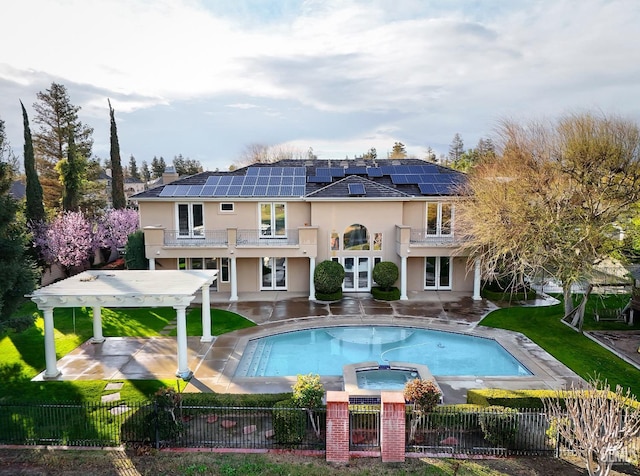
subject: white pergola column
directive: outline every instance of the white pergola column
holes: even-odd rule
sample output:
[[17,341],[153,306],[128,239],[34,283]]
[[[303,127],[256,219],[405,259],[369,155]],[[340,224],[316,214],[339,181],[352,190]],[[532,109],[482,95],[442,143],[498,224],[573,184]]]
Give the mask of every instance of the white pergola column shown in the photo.
[[231,256],[230,261],[231,287],[231,292],[230,301],[238,301],[237,281],[236,262],[236,258]]
[[187,345],[186,316],[186,306],[173,306],[177,313],[177,348],[178,368],[176,374],[177,377],[187,381],[193,376],[193,372],[188,368]]
[[46,368],[44,374],[44,378],[56,378],[61,373],[57,367],[56,351],[55,344],[54,328],[53,311],[53,307],[42,309],[44,317],[44,333],[45,355],[45,360]]
[[401,290],[400,300],[408,300],[407,291],[407,256],[401,256],[400,282],[401,287],[400,292]]
[[473,293],[472,300],[481,300],[480,287],[481,289],[481,263],[479,258],[476,258],[474,264],[474,274]]
[[309,274],[309,285],[310,289],[309,294],[309,300],[314,300],[316,299],[315,295],[314,274],[316,264],[316,260],[315,257],[309,257],[310,264],[309,269],[310,269]]
[[155,258],[149,258],[149,270],[154,270],[156,269],[155,264]]
[[201,342],[210,342],[214,339],[211,333],[211,320],[210,297],[210,289],[208,284],[202,286],[202,323],[203,333],[201,338]]
[[93,336],[91,342],[97,344],[102,343],[106,340],[103,335],[102,323],[101,314],[101,306],[93,306]]

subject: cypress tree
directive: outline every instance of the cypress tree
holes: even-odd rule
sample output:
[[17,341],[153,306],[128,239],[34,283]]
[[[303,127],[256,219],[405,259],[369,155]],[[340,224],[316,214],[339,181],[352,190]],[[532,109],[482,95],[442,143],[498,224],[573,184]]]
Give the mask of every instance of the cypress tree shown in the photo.
[[26,217],[29,222],[39,222],[45,220],[45,211],[43,201],[43,190],[37,174],[31,132],[27,113],[22,102],[20,101],[23,116],[24,132],[24,165],[26,180]]
[[119,143],[117,135],[117,128],[114,115],[114,111],[109,100],[108,100],[110,115],[110,152],[112,179],[112,204],[114,209],[121,209],[126,207],[126,198],[124,192],[124,179],[120,155]]

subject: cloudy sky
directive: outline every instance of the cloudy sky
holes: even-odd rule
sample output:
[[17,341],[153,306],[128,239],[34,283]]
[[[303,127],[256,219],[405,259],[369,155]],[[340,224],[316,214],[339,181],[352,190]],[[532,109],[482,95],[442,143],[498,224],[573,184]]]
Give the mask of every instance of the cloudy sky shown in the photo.
[[383,158],[397,140],[405,144],[409,153],[422,158],[430,145],[438,154],[445,153],[455,133],[460,133],[468,149],[482,137],[490,137],[500,119],[526,120],[558,117],[562,113],[590,110],[622,115],[640,123],[640,3],[636,0],[326,0],[3,0],[0,10],[0,113],[13,149],[21,156],[23,143],[19,99],[23,100],[33,123],[35,95],[57,81],[67,87],[73,104],[81,107],[80,120],[94,128],[94,154],[103,159],[109,156],[109,121],[107,97],[115,108],[123,163],[133,154],[139,163],[159,155],[170,161],[177,154],[201,161],[206,169],[226,169],[251,144],[282,145],[306,151],[310,146],[320,158],[354,157],[374,146]]

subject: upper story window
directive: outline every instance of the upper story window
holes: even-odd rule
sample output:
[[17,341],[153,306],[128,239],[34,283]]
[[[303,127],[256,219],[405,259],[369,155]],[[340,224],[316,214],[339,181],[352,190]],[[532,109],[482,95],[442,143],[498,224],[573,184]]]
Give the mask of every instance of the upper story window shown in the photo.
[[360,224],[353,224],[346,228],[343,234],[343,250],[370,250],[369,238],[370,240],[368,229],[364,226]]
[[427,235],[433,235],[437,236],[453,234],[453,206],[451,203],[433,202],[427,202]]
[[274,237],[286,237],[286,208],[285,203],[260,203],[260,236],[265,238]]
[[204,226],[203,205],[196,203],[179,203],[177,207],[178,237],[204,237]]
[[224,202],[222,203],[220,203],[220,211],[229,213],[234,212],[234,203]]

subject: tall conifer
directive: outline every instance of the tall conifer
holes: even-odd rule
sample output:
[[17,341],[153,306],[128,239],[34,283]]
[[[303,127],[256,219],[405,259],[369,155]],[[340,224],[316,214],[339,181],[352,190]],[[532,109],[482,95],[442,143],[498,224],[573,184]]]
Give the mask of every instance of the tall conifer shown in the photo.
[[124,192],[124,179],[120,155],[119,143],[117,133],[117,128],[114,115],[114,110],[111,105],[110,100],[108,100],[110,115],[110,151],[112,182],[112,200],[113,208],[118,209],[126,208],[126,198]]
[[29,222],[39,222],[45,220],[45,211],[43,201],[43,192],[36,169],[32,139],[28,116],[23,103],[20,101],[23,116],[24,132],[24,165],[26,180],[26,217]]

